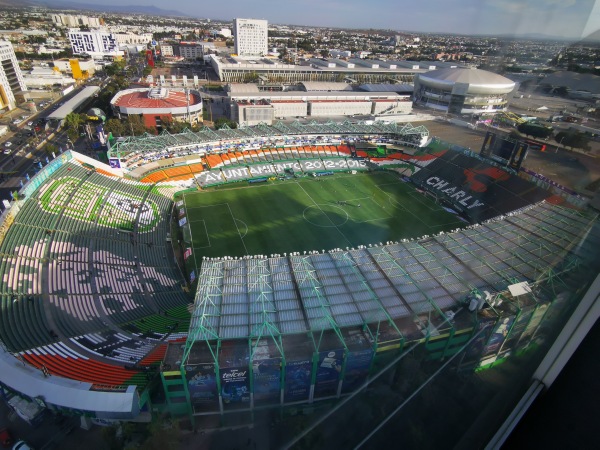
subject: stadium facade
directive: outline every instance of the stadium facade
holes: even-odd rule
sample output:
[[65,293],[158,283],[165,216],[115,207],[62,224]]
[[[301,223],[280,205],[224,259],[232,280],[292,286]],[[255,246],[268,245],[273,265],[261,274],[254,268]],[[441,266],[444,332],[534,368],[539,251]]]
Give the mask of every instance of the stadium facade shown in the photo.
[[313,118],[351,116],[389,117],[390,119],[399,116],[408,117],[412,110],[412,103],[410,94],[391,91],[365,91],[353,90],[347,83],[323,82],[305,82],[300,85],[303,89],[277,92],[259,90],[259,86],[255,84],[231,84],[227,86],[228,98],[228,112],[231,119],[243,126],[253,126],[261,123],[272,124],[274,120],[294,118]]
[[467,69],[451,68],[430,71],[430,72],[418,74],[415,78],[414,98],[416,103],[429,108],[454,114],[469,114],[492,113],[506,110],[509,96],[515,89],[516,83],[500,75],[484,70],[472,68]]
[[[429,138],[426,128],[385,124],[311,124],[267,126],[136,138],[112,143],[110,167],[73,152],[66,152],[47,165],[21,191],[18,200],[2,215],[0,285],[2,294],[0,380],[5,392],[21,395],[53,411],[117,420],[147,419],[154,408],[193,418],[334,401],[361,387],[393,359],[419,346],[426,360],[441,360],[461,353],[460,367],[470,371],[487,367],[543,344],[586,294],[597,273],[600,230],[596,216],[580,210],[583,202],[533,177],[526,182],[510,171],[465,150],[456,150]],[[301,175],[389,169],[413,184],[443,191],[446,206],[475,223],[451,232],[346,249],[319,249],[281,254],[204,258],[197,269],[183,273],[173,264],[172,230],[186,247],[187,208],[177,192],[217,178],[219,184],[285,176],[289,167]],[[359,136],[382,143],[392,141],[414,151],[368,155],[353,146]],[[192,306],[182,287],[197,286]],[[164,404],[151,403],[151,392],[162,391]]]

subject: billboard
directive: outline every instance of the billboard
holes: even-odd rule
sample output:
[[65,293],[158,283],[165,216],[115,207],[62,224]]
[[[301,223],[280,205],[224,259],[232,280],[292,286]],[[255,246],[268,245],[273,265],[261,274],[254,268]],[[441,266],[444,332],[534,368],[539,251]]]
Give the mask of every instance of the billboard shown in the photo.
[[356,390],[366,379],[369,373],[374,353],[372,349],[368,349],[364,350],[351,352],[347,356],[345,372],[342,388],[342,394]]
[[109,158],[109,164],[111,168],[121,168],[120,161],[118,158]]
[[202,365],[186,365],[185,367],[189,393],[192,404],[198,405],[201,404],[217,404],[218,397],[217,394],[217,388],[214,365],[208,364]]
[[508,166],[518,171],[526,157],[528,148],[528,144],[523,141],[500,136],[489,130],[484,139],[480,152],[482,156],[491,159]]
[[343,361],[343,349],[321,352],[320,351],[316,374],[315,386],[314,393],[315,397],[322,397],[335,395],[337,392],[338,383]]
[[227,368],[221,369],[220,375],[221,379],[221,395],[225,403],[242,403],[249,402],[250,398],[249,382],[248,371],[248,367],[239,367],[237,368]]
[[310,390],[311,380],[312,362],[309,360],[303,360],[299,361],[288,361],[285,368],[285,382],[284,401],[289,402],[304,401],[308,400]]
[[255,401],[262,401],[269,402],[276,401],[278,402],[280,398],[281,380],[281,358],[272,358],[270,359],[255,360],[253,363],[253,369],[254,397]]

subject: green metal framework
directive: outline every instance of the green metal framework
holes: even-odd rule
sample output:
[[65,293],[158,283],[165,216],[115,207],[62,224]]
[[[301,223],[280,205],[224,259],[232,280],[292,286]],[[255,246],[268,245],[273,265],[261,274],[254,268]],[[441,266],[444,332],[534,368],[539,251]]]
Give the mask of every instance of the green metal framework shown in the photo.
[[188,148],[192,150],[208,144],[234,140],[251,141],[258,139],[283,139],[287,136],[308,135],[324,136],[339,135],[377,135],[404,136],[408,135],[429,136],[427,128],[423,126],[414,126],[409,123],[402,124],[378,122],[373,123],[345,121],[340,123],[331,121],[321,123],[314,121],[303,123],[296,121],[292,123],[275,122],[273,125],[261,124],[251,127],[243,127],[232,129],[226,126],[218,130],[205,127],[196,132],[187,129],[178,134],[171,134],[165,131],[158,135],[151,135],[147,133],[141,136],[132,136],[121,138],[109,144],[108,158],[128,158],[132,155],[140,155],[152,153],[158,153],[171,149],[183,149]]

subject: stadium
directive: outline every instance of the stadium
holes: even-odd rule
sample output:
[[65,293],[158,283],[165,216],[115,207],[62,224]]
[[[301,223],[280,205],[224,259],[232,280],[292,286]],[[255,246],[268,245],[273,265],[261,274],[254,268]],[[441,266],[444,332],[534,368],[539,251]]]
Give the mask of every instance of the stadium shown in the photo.
[[155,127],[162,130],[162,122],[166,120],[182,121],[191,124],[201,122],[203,109],[200,93],[195,90],[171,89],[163,87],[156,87],[152,88],[142,88],[122,90],[115,95],[111,101],[111,107],[115,116],[119,118],[125,118],[130,115],[141,116],[146,127]]
[[433,109],[453,114],[470,114],[493,113],[506,110],[509,94],[514,91],[516,83],[505,77],[485,70],[471,68],[446,68],[415,75],[414,99],[417,104]]
[[561,320],[586,293],[598,264],[599,229],[596,215],[585,210],[585,200],[534,174],[525,174],[431,136],[425,127],[382,123],[296,123],[246,127],[110,140],[109,166],[72,151],[61,153],[24,186],[2,218],[0,238],[2,308],[0,335],[3,345],[0,381],[4,389],[52,411],[98,419],[143,421],[160,411],[197,419],[332,402],[351,394],[400,354],[419,346],[427,360],[442,360],[463,351],[460,366],[470,371],[487,368],[544,341],[549,325]]

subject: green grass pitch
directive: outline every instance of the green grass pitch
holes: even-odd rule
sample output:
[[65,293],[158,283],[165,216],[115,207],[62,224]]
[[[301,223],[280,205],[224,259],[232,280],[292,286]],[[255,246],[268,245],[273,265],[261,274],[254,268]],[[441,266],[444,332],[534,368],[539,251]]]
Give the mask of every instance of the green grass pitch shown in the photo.
[[405,238],[417,237],[451,229],[465,224],[454,215],[446,211],[431,199],[417,192],[412,185],[402,182],[396,174],[384,172],[345,174],[316,178],[303,178],[258,185],[238,184],[223,186],[217,190],[184,194],[184,202],[191,233],[194,258],[187,262],[191,266],[200,264],[202,256],[236,256],[281,253],[309,250],[326,250],[372,244]]

